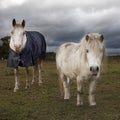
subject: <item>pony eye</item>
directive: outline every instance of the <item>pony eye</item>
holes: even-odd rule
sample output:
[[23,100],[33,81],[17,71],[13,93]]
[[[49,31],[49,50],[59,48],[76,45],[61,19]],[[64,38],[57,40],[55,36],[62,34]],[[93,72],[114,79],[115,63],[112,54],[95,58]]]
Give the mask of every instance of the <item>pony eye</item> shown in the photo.
[[23,36],[24,35],[27,33],[23,32]]
[[87,48],[86,50],[87,54],[89,51]]
[[11,31],[11,34],[13,34],[13,31]]

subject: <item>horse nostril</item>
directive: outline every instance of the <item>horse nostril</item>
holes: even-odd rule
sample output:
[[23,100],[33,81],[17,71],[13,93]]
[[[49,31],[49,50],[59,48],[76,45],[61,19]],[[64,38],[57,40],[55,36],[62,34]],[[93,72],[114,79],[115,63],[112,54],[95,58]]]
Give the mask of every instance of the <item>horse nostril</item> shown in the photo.
[[90,69],[91,72],[98,72],[99,71],[99,67],[97,66],[95,67],[91,66]]
[[21,45],[14,45],[14,47],[17,52],[20,51]]
[[93,67],[90,67],[90,71],[94,70],[93,69]]
[[19,45],[19,49],[21,46],[22,45]]
[[19,49],[21,46],[22,45],[14,45],[15,49]]
[[96,70],[97,71],[99,71],[99,67],[97,65]]

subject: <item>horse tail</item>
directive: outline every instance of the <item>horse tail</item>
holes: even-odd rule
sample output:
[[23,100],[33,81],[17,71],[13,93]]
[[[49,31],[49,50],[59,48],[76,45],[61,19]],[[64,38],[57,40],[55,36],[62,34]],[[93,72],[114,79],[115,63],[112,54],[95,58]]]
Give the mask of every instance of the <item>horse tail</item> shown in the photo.
[[42,44],[42,59],[45,59],[46,55],[46,42],[44,37],[43,35],[42,41],[43,39]]

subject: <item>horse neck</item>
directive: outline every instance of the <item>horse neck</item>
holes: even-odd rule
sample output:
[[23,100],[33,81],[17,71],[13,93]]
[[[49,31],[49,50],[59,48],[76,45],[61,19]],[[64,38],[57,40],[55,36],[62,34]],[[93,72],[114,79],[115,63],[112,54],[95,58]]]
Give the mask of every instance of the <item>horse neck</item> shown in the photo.
[[25,34],[23,42],[23,48],[25,48],[27,41],[27,36]]

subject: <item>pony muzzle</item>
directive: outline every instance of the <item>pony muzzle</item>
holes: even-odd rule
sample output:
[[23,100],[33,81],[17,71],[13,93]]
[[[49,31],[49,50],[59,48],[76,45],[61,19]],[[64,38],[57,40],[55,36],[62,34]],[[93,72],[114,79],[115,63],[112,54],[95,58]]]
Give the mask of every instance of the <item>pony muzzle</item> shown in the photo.
[[20,52],[21,50],[21,45],[14,45],[15,50],[16,52]]
[[100,70],[98,66],[90,66],[90,70],[95,77],[99,71]]

